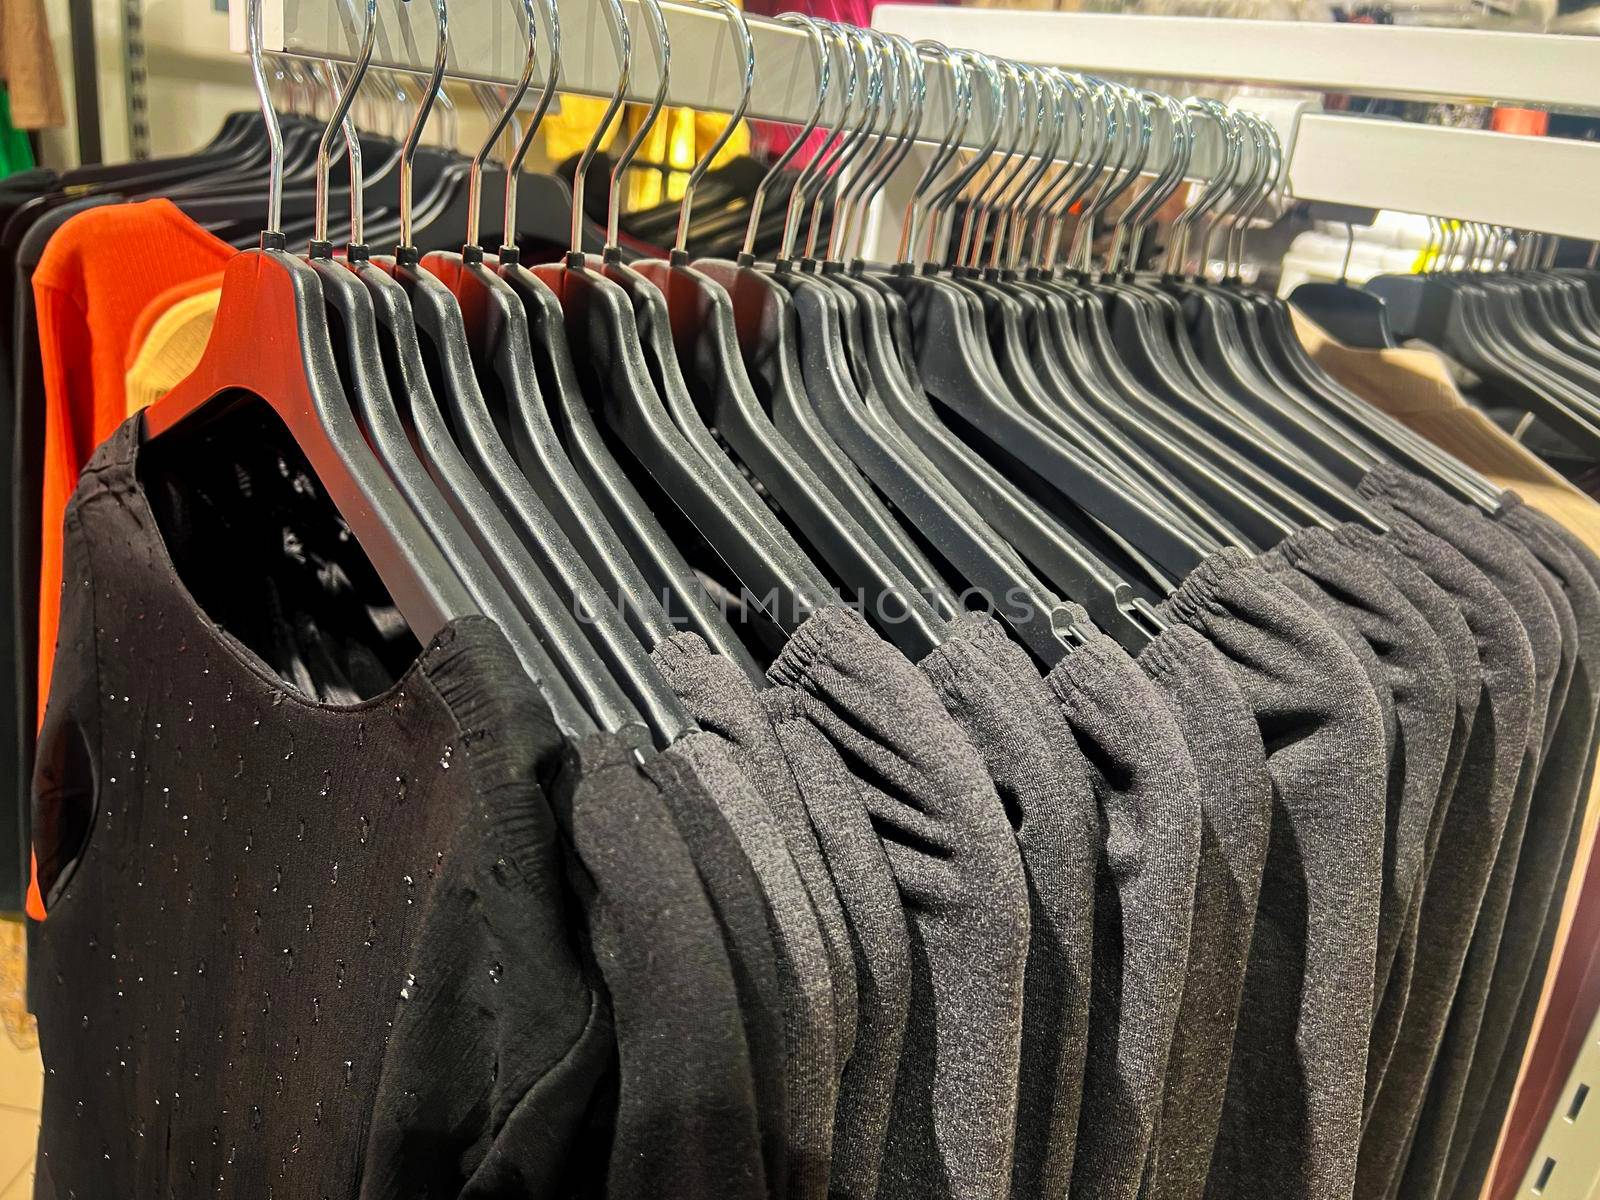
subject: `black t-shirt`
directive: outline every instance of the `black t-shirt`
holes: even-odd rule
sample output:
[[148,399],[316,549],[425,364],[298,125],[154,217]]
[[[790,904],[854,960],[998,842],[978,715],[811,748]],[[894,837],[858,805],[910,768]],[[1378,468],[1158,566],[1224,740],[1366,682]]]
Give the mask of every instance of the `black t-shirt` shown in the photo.
[[167,472],[186,447],[181,434],[141,447],[137,417],[98,450],[67,513],[62,632],[36,781],[36,841],[49,918],[31,930],[30,983],[46,1070],[38,1164],[38,1195],[404,1196],[570,1194],[600,1174],[574,1153],[613,1058],[609,1007],[585,971],[565,882],[564,845],[540,782],[562,767],[561,734],[497,628],[479,616],[454,621],[420,652],[368,577],[370,570],[287,437],[266,423],[233,454],[197,453]]

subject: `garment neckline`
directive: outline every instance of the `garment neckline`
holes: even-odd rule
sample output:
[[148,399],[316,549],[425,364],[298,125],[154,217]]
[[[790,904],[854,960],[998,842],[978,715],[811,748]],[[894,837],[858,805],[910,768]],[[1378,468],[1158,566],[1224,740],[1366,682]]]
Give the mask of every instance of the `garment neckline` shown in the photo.
[[348,703],[318,700],[294,688],[257,653],[215,621],[199,603],[179,573],[139,475],[139,457],[146,442],[143,412],[126,422],[123,432],[129,447],[118,469],[125,472],[129,502],[148,542],[148,557],[151,571],[202,637],[232,660],[274,704],[291,703],[311,711],[335,715],[368,713],[392,704],[415,686],[418,677],[429,674],[435,661],[455,639],[464,624],[480,618],[460,616],[451,620],[427,643],[388,687],[368,698]]

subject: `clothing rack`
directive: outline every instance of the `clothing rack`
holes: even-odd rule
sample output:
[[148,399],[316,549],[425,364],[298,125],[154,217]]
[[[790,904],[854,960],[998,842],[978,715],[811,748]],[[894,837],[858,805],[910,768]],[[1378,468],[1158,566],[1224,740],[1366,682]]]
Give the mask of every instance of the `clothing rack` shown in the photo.
[[[874,27],[915,40],[929,38],[1017,59],[1113,76],[1130,75],[1416,100],[1450,100],[1576,112],[1600,111],[1600,40],[1551,35],[1414,27],[969,9],[887,3],[874,10]],[[1495,224],[1590,240],[1600,239],[1600,212],[1591,201],[1600,189],[1600,146],[1579,141],[1430,126],[1321,111],[1318,100],[1301,105],[1284,137],[1288,193],[1297,199],[1369,209],[1391,209]],[[1528,179],[1561,180],[1563,186],[1529,189]],[[1251,108],[1264,108],[1263,98],[1251,97]]]
[[[742,68],[727,17],[709,7],[670,2],[662,4],[671,45],[667,105],[729,113],[740,103]],[[816,100],[817,61],[808,35],[797,27],[752,16],[748,19],[757,65],[747,115],[752,118],[800,125],[812,116]],[[521,76],[527,45],[516,0],[486,0],[468,12],[450,12],[447,80],[513,85]],[[351,0],[262,0],[263,44],[266,53],[346,63],[356,61],[362,22]],[[605,4],[589,0],[558,0],[562,45],[561,92],[608,98],[616,86],[619,62]],[[430,4],[377,0],[378,33],[371,65],[425,77],[431,72],[437,42],[433,13]],[[646,104],[654,98],[660,79],[645,15],[637,0],[620,0],[632,37],[631,71],[626,94],[629,100]],[[950,125],[952,77],[941,64],[929,61],[919,140],[932,146]],[[1190,177],[1205,178],[1217,171],[1221,142],[1209,128],[1198,134]],[[1266,104],[1257,109],[1284,137],[1291,130],[1299,105]],[[246,54],[244,0],[230,0],[230,45],[235,54]],[[989,131],[984,121],[974,120],[966,138],[970,148],[980,146]],[[540,63],[545,62],[541,28]]]

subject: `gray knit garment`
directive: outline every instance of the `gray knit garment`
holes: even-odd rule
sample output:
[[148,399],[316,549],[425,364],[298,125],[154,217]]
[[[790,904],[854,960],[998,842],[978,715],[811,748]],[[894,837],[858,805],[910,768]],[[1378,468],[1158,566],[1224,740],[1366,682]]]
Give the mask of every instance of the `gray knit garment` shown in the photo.
[[856,989],[853,957],[841,903],[824,863],[793,776],[785,762],[771,726],[748,679],[738,665],[725,656],[713,654],[698,635],[686,632],[659,642],[651,654],[656,666],[702,729],[719,735],[729,746],[735,760],[775,818],[811,899],[828,954],[832,983],[836,1062],[842,1065],[852,1052],[856,1023]]
[[1227,659],[1259,729],[1273,786],[1273,811],[1268,850],[1222,1119],[1206,1192],[1212,1197],[1334,1198],[1348,1196],[1359,1136],[1381,887],[1385,764],[1383,727],[1376,697],[1354,655],[1319,616],[1240,551],[1224,550],[1198,567],[1165,605],[1169,617],[1201,632]]
[[875,1196],[905,1031],[910,989],[910,939],[899,890],[864,800],[868,786],[850,773],[827,738],[803,714],[805,698],[786,687],[769,687],[758,694],[764,712],[770,717],[784,760],[792,774],[843,907],[850,935],[859,1000],[855,1046],[841,1073],[834,1125],[829,1194],[842,1200],[868,1200]]
[[1012,1137],[1016,1110],[1029,913],[1026,883],[1013,832],[978,752],[946,713],[926,678],[852,611],[830,607],[812,616],[795,632],[768,673],[773,682],[793,688],[805,717],[824,733],[853,773],[874,785],[863,793],[900,890],[911,938],[911,991],[906,1029],[877,1192],[887,1200],[902,1197],[1009,1197]]
[[1531,721],[1534,690],[1534,659],[1526,632],[1505,596],[1461,553],[1402,514],[1389,512],[1386,539],[1454,598],[1477,643],[1483,688],[1455,787],[1447,803],[1437,848],[1426,879],[1418,921],[1415,962],[1400,1028],[1386,1072],[1370,1106],[1358,1164],[1356,1198],[1382,1200],[1397,1183],[1412,1128],[1421,1105],[1511,803]]
[[1184,988],[1166,1075],[1162,1108],[1148,1162],[1144,1195],[1152,1200],[1198,1200],[1203,1196],[1221,1116],[1267,848],[1272,805],[1271,783],[1259,730],[1228,665],[1215,648],[1188,626],[1173,624],[1144,648],[1137,660],[1168,704],[1194,762],[1201,798],[1202,832]]
[[1435,486],[1397,469],[1379,468],[1362,482],[1363,493],[1408,515],[1461,550],[1507,598],[1528,635],[1534,656],[1536,688],[1528,737],[1501,840],[1479,912],[1446,1027],[1414,1133],[1398,1196],[1433,1200],[1439,1186],[1449,1142],[1461,1102],[1502,931],[1534,786],[1546,741],[1545,730],[1560,715],[1549,710],[1564,698],[1565,678],[1570,678],[1570,662],[1563,653],[1561,630],[1544,580],[1545,572],[1518,541],[1480,512],[1454,501]]
[[1030,908],[1030,936],[1024,984],[1023,1030],[1012,1187],[1013,1196],[1062,1196],[1067,1193],[1077,1135],[1088,1026],[1095,881],[1100,839],[1099,819],[1089,766],[1077,748],[1065,719],[1028,655],[988,616],[970,612],[950,624],[947,641],[920,662],[947,710],[979,750],[1014,829],[1027,879]]
[[[683,834],[722,922],[715,877],[728,869],[725,863],[706,864],[708,854],[741,855],[754,881],[763,942],[776,977],[778,1022],[776,1043],[757,1058],[757,1040],[746,1023],[754,1071],[773,1071],[772,1080],[757,1080],[759,1102],[782,1104],[783,1121],[769,1123],[763,1110],[764,1144],[775,1124],[778,1146],[763,1145],[769,1179],[783,1179],[787,1196],[826,1197],[836,1080],[832,991],[827,954],[810,899],[771,813],[736,763],[727,743],[710,732],[690,733],[644,765],[647,773],[656,779],[680,832],[725,823],[734,844],[721,850],[703,834]],[[701,794],[662,782],[676,761],[704,785]],[[742,958],[725,934],[738,983]]]
[[1313,582],[1365,642],[1379,668],[1378,694],[1391,700],[1395,723],[1388,754],[1383,891],[1381,896],[1374,997],[1375,1012],[1384,994],[1420,878],[1429,827],[1445,769],[1454,721],[1454,690],[1444,649],[1429,625],[1374,561],[1353,551],[1329,530],[1315,528],[1299,531],[1263,557],[1263,565],[1282,581],[1290,570]]
[[[1478,1128],[1492,1131],[1497,1134],[1509,1106],[1522,1065],[1523,1055],[1550,965],[1563,904],[1571,878],[1586,806],[1582,801],[1575,810],[1566,853],[1555,875],[1552,899],[1527,982],[1507,1035],[1507,1051],[1502,1054]],[[1497,1137],[1492,1136],[1489,1146],[1471,1143],[1454,1194],[1477,1200],[1479,1183],[1487,1173]],[[1600,589],[1600,560],[1570,531],[1543,513],[1531,512],[1566,548],[1592,582]],[[1584,591],[1565,579],[1580,629],[1580,662],[1587,664],[1590,681],[1600,678],[1588,638],[1587,601],[1580,601]],[[1595,769],[1594,753],[1590,751],[1587,778],[1579,790],[1582,797],[1589,796]],[[1575,674],[1573,688],[1581,686]]]
[[[1496,1139],[1500,1114],[1496,1112],[1492,1126],[1485,1118],[1493,1083],[1504,1057],[1520,1058],[1528,1029],[1518,1021],[1521,998],[1530,986],[1537,991],[1549,958],[1541,948],[1552,907],[1559,908],[1574,849],[1572,844],[1593,769],[1596,706],[1595,675],[1600,659],[1600,592],[1579,559],[1519,497],[1507,494],[1500,523],[1515,534],[1559,583],[1573,618],[1578,654],[1555,734],[1535,788],[1502,937],[1440,1194],[1456,1194],[1463,1178],[1479,1178],[1490,1154],[1476,1146],[1480,1138]],[[1475,1154],[1482,1167],[1466,1172],[1468,1157]]]
[[1349,523],[1335,530],[1336,539],[1376,565],[1428,622],[1445,653],[1452,687],[1453,713],[1451,736],[1436,800],[1431,809],[1422,860],[1388,981],[1375,1017],[1369,1053],[1365,1105],[1369,1110],[1391,1058],[1409,993],[1417,948],[1417,934],[1422,908],[1422,892],[1438,846],[1449,803],[1456,786],[1483,687],[1475,638],[1452,597],[1389,541],[1364,528]]
[[1070,1195],[1076,1200],[1131,1200],[1139,1195],[1153,1135],[1162,1107],[1166,1071],[1184,984],[1201,836],[1201,800],[1198,780],[1182,734],[1160,694],[1123,649],[1081,619],[1089,639],[1052,668],[1047,680],[1091,769],[1101,831],[1095,889],[1093,955],[1088,1046]]

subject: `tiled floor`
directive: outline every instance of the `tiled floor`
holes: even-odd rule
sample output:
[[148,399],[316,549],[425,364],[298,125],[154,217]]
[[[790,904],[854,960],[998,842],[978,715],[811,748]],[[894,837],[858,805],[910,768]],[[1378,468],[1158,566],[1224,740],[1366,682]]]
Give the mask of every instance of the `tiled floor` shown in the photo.
[[32,1194],[42,1078],[37,1042],[22,1006],[22,927],[14,920],[0,917],[0,1200],[29,1200]]

